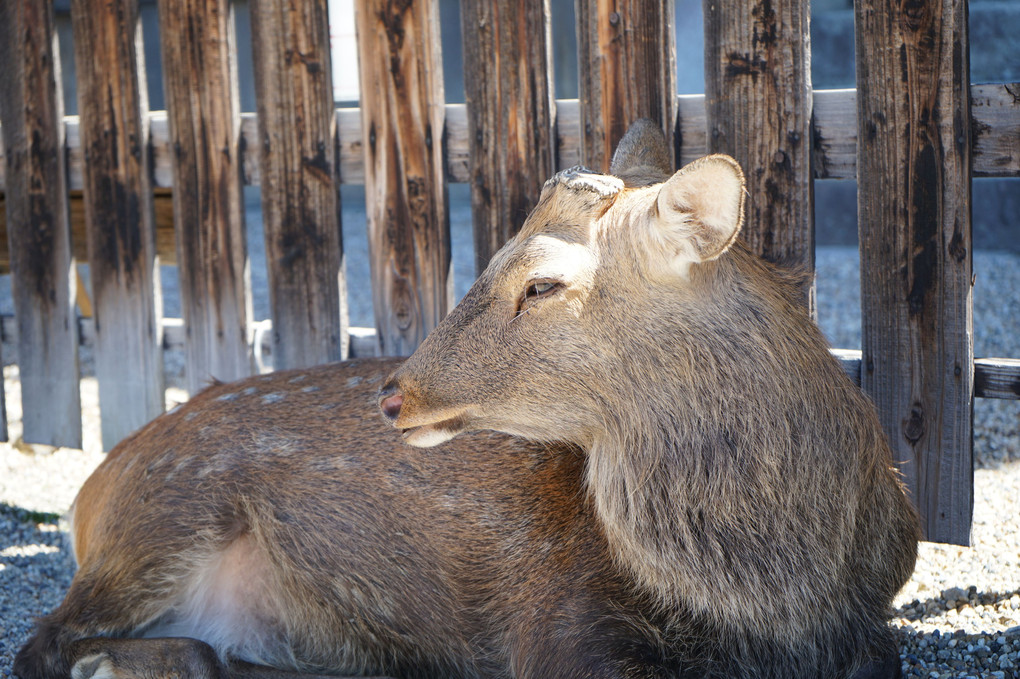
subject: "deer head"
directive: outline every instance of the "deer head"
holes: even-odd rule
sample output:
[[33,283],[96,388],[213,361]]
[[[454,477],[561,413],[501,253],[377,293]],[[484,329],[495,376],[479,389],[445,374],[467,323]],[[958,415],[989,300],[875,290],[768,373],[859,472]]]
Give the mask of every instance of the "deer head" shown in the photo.
[[631,128],[614,157],[610,175],[599,175],[579,166],[560,172],[546,182],[536,207],[519,232],[494,257],[462,301],[391,378],[381,392],[380,407],[411,445],[432,447],[468,430],[491,429],[538,440],[565,440],[586,446],[608,418],[633,405],[620,400],[628,379],[654,380],[653,375],[622,375],[623,356],[654,372],[655,346],[670,342],[669,307],[705,298],[704,282],[695,270],[722,256],[736,239],[743,220],[744,177],[735,160],[719,154],[700,159],[670,176],[661,132],[648,120]]

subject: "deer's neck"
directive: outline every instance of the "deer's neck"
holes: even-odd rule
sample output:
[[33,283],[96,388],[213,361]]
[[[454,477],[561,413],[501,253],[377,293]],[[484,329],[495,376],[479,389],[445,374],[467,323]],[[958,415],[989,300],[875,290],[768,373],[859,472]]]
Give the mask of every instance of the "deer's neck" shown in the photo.
[[667,432],[654,428],[654,424],[645,422],[641,432],[637,428],[614,431],[594,442],[589,451],[587,475],[588,488],[614,556],[620,566],[634,575],[638,583],[665,604],[674,604],[687,598],[688,579],[677,577],[677,567],[694,538],[690,533],[692,520],[703,508],[699,506],[697,491],[684,485],[685,470],[676,469],[672,462],[678,459],[677,441],[671,441]]
[[[839,569],[847,537],[854,532],[852,511],[835,513],[825,507],[839,496],[854,493],[855,477],[851,453],[860,445],[849,412],[831,413],[826,390],[836,383],[838,366],[820,367],[825,349],[820,337],[817,347],[798,345],[797,352],[770,342],[767,331],[754,331],[760,342],[736,346],[733,338],[696,336],[675,339],[676,355],[655,357],[655,364],[664,368],[642,382],[642,395],[622,394],[605,427],[588,445],[587,487],[617,563],[668,609],[722,612],[743,625],[783,618],[788,602],[770,599],[762,592],[791,592],[804,577],[820,582],[838,582],[839,573],[804,573],[820,567]],[[823,551],[833,556],[822,561],[811,556]],[[850,497],[840,506],[853,507]]]

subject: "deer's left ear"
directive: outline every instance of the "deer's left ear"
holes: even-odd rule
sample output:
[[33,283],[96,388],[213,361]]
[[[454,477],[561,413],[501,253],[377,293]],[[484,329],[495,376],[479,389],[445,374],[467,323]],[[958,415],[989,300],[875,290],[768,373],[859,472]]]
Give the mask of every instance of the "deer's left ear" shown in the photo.
[[672,249],[667,255],[676,261],[701,262],[715,259],[728,249],[736,238],[742,225],[744,214],[745,184],[743,172],[735,159],[725,155],[712,155],[694,161],[677,172],[659,188],[655,204],[656,208],[652,226],[662,246]]

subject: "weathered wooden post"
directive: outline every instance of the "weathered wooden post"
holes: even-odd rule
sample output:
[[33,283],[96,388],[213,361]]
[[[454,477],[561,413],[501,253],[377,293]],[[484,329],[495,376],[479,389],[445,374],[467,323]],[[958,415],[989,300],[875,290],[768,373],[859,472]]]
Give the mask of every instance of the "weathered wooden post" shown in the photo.
[[[812,151],[812,90],[809,65],[809,0],[793,0],[778,3],[767,0],[713,0],[704,2],[705,30],[706,111],[708,122],[708,151],[729,154],[739,160],[746,174],[749,194],[747,219],[742,234],[754,251],[767,259],[814,272],[814,246]],[[805,289],[804,301],[810,304],[813,299],[813,280]]]
[[71,1],[77,70],[81,144],[84,151],[83,169],[85,217],[94,310],[96,376],[99,384],[103,446],[106,450],[165,410],[162,352],[162,310],[156,303],[159,286],[149,153],[148,109],[137,0],[117,0],[96,5],[85,0]]
[[946,0],[901,5],[873,0],[861,0],[855,4],[856,21],[858,140],[858,200],[862,279],[862,387],[875,402],[908,487],[920,511],[927,540],[969,544],[973,504],[973,440],[972,251],[970,210],[971,136],[966,1]]
[[409,355],[453,305],[446,179],[442,160],[445,117],[437,0],[395,3],[387,0],[357,0],[356,15],[362,97],[361,104],[370,254],[379,354],[386,355]]
[[53,27],[53,6],[48,0],[20,0],[16,2],[0,2],[0,114],[5,151],[7,222],[15,311],[18,323],[18,358],[22,391],[24,441],[80,448],[82,439],[78,360],[78,332],[73,284],[64,144],[63,106],[59,73],[59,54]]
[[214,378],[228,382],[251,373],[252,363],[248,336],[251,302],[239,160],[239,114],[233,46],[233,19],[228,0],[159,0],[160,31],[172,153],[174,219],[182,306],[187,333],[186,355],[189,390],[194,394]]
[[581,132],[581,163],[597,171],[608,171],[613,151],[631,123],[638,118],[650,118],[660,123],[670,145],[671,157],[675,157],[676,89],[674,22],[674,0],[651,2],[644,0],[577,0],[576,4]]
[[549,28],[549,0],[498,0],[494,2],[470,2],[461,4],[462,33],[464,48],[464,73],[471,159],[471,188],[476,264],[476,272],[481,272],[491,257],[521,226],[527,215],[536,204],[544,182],[554,172],[556,138]]
[[336,117],[333,101],[328,19],[326,0],[316,0],[296,5],[282,0],[254,0],[251,6],[252,30],[259,132],[259,154],[264,231],[273,323],[273,362],[276,369],[306,366],[343,359],[347,352],[347,315],[341,239]]

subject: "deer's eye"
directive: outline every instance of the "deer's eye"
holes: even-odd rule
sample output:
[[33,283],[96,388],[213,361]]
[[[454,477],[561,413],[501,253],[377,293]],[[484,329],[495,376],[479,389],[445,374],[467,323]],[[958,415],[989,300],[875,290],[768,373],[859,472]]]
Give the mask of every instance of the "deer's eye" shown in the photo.
[[526,298],[531,299],[548,295],[558,287],[558,283],[550,281],[538,281],[530,284],[527,289],[526,294]]
[[561,282],[553,280],[537,280],[529,282],[519,303],[519,308],[521,308],[543,298],[549,297],[559,290],[563,285]]

